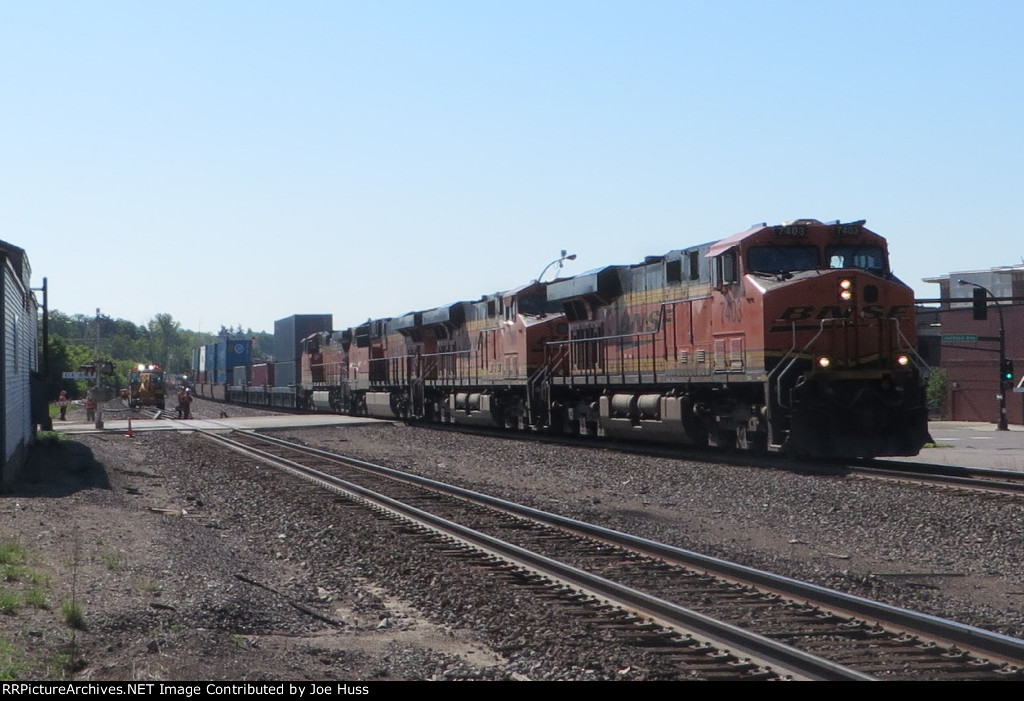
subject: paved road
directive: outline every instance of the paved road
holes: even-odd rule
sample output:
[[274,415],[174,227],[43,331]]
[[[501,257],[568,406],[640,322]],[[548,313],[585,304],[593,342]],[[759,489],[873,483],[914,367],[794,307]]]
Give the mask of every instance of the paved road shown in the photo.
[[1024,473],[1024,426],[1011,425],[1008,431],[998,431],[995,424],[963,422],[931,422],[929,429],[936,446],[925,448],[918,457],[897,459],[932,464],[1010,470]]

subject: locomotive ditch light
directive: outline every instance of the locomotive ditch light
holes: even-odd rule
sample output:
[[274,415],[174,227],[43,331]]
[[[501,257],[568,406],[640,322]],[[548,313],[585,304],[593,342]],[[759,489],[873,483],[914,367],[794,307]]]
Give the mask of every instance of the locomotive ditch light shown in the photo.
[[906,367],[910,365],[910,358],[907,354],[902,354],[896,357],[896,364],[902,367]]
[[832,363],[831,358],[827,356],[819,356],[816,360],[817,366],[822,369],[826,369],[830,367]]

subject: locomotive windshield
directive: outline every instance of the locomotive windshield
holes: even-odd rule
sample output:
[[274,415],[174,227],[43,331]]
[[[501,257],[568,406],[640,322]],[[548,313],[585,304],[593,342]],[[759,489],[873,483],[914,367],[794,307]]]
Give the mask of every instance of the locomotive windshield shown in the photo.
[[748,268],[750,272],[773,274],[806,270],[815,270],[819,268],[819,250],[813,246],[756,246],[750,248],[748,254]]
[[[748,250],[748,270],[754,273],[775,274],[807,270],[816,270],[820,268],[819,251],[815,246],[754,246]],[[872,245],[838,245],[827,247],[826,252],[827,267],[833,269],[846,269],[853,268],[881,274],[887,272],[887,261],[884,247]]]
[[870,245],[848,245],[844,246],[829,246],[826,252],[829,262],[829,267],[833,269],[848,268],[856,268],[876,273],[885,273],[887,269],[886,254],[882,247]]

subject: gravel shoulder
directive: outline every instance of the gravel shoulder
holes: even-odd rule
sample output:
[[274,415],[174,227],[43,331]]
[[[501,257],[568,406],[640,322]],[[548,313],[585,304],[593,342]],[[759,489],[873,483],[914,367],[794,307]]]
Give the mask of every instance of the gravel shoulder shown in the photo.
[[[496,582],[479,568],[443,555],[444,546],[352,507],[343,500],[313,500],[304,486],[215,449],[195,434],[137,431],[134,438],[110,433],[36,447],[22,483],[0,501],[0,540],[18,561],[6,565],[2,592],[11,609],[0,615],[0,671],[4,678],[125,680],[684,679],[692,676],[642,652],[605,643],[602,633],[545,600]],[[598,449],[570,449],[382,423],[374,426],[284,431],[279,435],[428,475],[587,520],[1020,637],[1024,634],[1024,578],[1017,564],[1024,545],[1024,507],[1015,502],[845,477],[826,477],[625,455]],[[63,607],[73,601],[83,616],[83,628],[73,628]]]

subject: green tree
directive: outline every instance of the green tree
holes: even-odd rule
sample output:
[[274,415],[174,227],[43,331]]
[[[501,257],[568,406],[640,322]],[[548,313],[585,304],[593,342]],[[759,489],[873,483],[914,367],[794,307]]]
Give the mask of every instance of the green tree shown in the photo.
[[948,376],[943,368],[932,368],[926,387],[926,398],[930,413],[937,414],[944,417],[948,393]]

